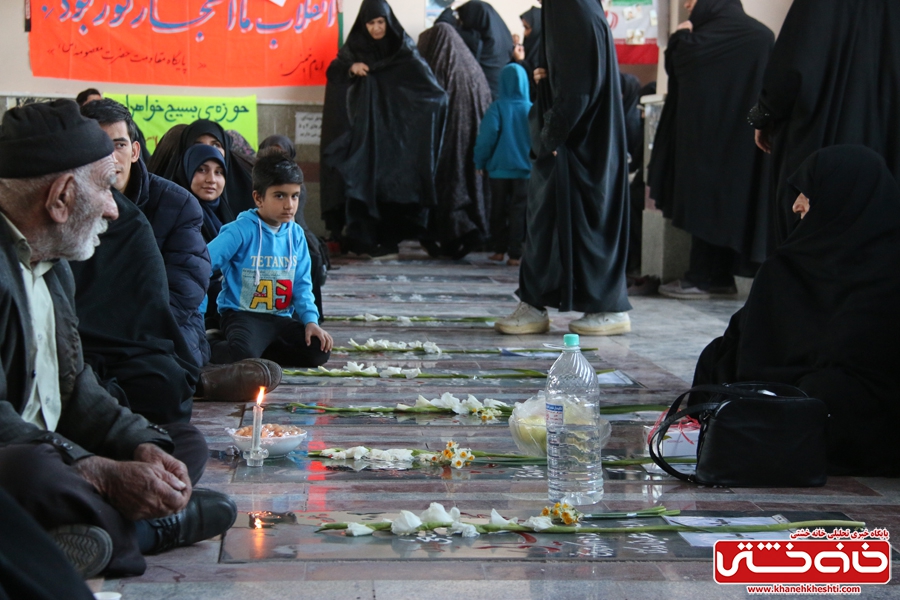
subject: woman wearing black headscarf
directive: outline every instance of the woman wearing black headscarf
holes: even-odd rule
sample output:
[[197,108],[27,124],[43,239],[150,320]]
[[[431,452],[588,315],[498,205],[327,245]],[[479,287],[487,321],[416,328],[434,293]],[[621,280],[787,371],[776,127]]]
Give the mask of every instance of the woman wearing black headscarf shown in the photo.
[[732,319],[723,337],[713,341],[699,358],[694,384],[763,381],[793,384],[826,402],[831,414],[828,436],[830,473],[900,476],[900,451],[893,432],[900,417],[897,370],[897,341],[900,337],[900,270],[900,189],[879,154],[862,146],[832,146],[811,155],[788,181],[796,199],[792,208],[804,217],[793,216],[793,232],[759,270],[746,304]]
[[900,3],[895,0],[795,0],[787,15],[770,58],[758,104],[751,112],[750,121],[756,129],[760,147],[773,154],[772,195],[776,201],[771,218],[774,248],[790,234],[792,191],[787,179],[810,154],[820,148],[840,144],[863,144],[881,154],[894,176],[900,178],[900,66]]
[[523,43],[525,55],[520,63],[526,71],[530,84],[532,101],[536,96],[536,83],[533,77],[534,70],[544,67],[543,61],[543,42],[541,12],[540,8],[534,7],[520,15],[524,28],[524,38]]
[[542,14],[547,77],[539,83],[537,107],[532,110],[532,150],[536,157],[531,174],[527,214],[527,238],[520,273],[519,306],[511,316],[496,321],[496,330],[510,334],[543,332],[550,328],[545,306],[586,312],[585,316],[569,324],[573,332],[588,335],[608,335],[630,332],[625,274],[628,236],[628,166],[622,100],[614,41],[601,4],[596,0],[544,0]]
[[438,23],[420,35],[418,45],[422,57],[427,61],[439,83],[449,95],[449,111],[435,181],[438,192],[437,207],[431,210],[427,237],[422,243],[433,253],[438,250],[432,243],[440,243],[440,253],[456,258],[462,258],[482,240],[487,232],[486,204],[487,178],[476,171],[473,156],[474,147],[482,117],[491,104],[491,91],[481,68],[453,27],[445,23]]
[[364,0],[355,23],[337,57],[328,68],[322,135],[322,216],[333,235],[343,237],[344,246],[349,250],[376,256],[396,253],[399,241],[418,237],[424,232],[429,210],[437,204],[434,178],[447,109],[447,96],[384,0]]
[[741,265],[760,264],[767,255],[766,243],[768,194],[764,184],[768,163],[765,154],[757,149],[745,119],[746,108],[753,105],[762,86],[762,79],[775,37],[767,27],[745,13],[740,0],[696,0],[688,20],[671,36],[666,51],[666,69],[669,76],[669,92],[657,132],[649,172],[651,196],[675,226],[690,233],[693,238],[689,271],[681,279],[660,287],[660,293],[675,298],[708,298],[711,293],[736,294],[734,275]]
[[459,20],[459,34],[480,64],[489,84],[493,99],[497,100],[499,93],[500,73],[504,66],[510,63],[514,46],[511,33],[502,18],[491,5],[480,0],[470,0],[456,9]]
[[231,139],[219,124],[205,119],[199,119],[182,130],[177,146],[173,152],[168,153],[168,160],[153,161],[150,166],[151,172],[170,180],[190,191],[190,177],[184,171],[184,155],[189,148],[196,144],[210,145],[220,150],[224,158],[228,175],[223,197],[234,214],[253,208],[251,165],[233,153],[231,147]]

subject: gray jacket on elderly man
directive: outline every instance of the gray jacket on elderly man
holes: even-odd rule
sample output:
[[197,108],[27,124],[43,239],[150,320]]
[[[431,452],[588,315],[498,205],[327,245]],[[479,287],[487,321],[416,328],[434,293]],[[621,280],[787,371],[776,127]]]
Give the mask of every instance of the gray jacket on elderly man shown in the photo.
[[0,447],[12,444],[51,443],[69,464],[93,454],[117,460],[131,460],[137,446],[144,443],[153,443],[170,452],[174,445],[165,430],[123,407],[99,385],[91,368],[84,363],[74,303],[74,282],[68,263],[60,259],[44,276],[54,307],[61,407],[61,415],[55,431],[46,431],[22,419],[21,415],[34,384],[36,350],[29,312],[29,305],[13,236],[5,220],[0,219]]

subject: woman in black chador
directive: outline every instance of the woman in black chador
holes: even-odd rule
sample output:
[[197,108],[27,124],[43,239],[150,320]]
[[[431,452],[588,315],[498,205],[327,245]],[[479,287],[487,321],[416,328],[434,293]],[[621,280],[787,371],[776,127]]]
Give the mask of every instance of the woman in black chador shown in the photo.
[[878,152],[896,178],[900,178],[900,29],[900,3],[896,0],[794,0],[780,32],[768,65],[758,103],[750,115],[760,147],[773,155],[772,195],[776,199],[770,221],[773,227],[770,247],[774,248],[788,236],[792,219],[793,190],[786,180],[810,154],[821,148],[841,144],[862,144]]
[[714,340],[701,354],[695,374],[694,384],[761,381],[793,384],[829,406],[828,459],[830,474],[900,476],[900,451],[894,431],[900,415],[900,400],[898,396],[897,341],[900,337],[900,270],[900,189],[880,155],[863,146],[844,145],[826,148],[810,156],[788,180],[796,199],[792,206],[792,232],[772,256],[760,268],[745,306],[732,319],[723,337]]
[[435,180],[438,194],[438,206],[431,211],[428,229],[428,238],[421,241],[432,255],[441,254],[458,259],[469,253],[487,234],[486,203],[489,199],[486,176],[476,171],[473,157],[475,142],[481,121],[491,102],[490,89],[481,68],[453,27],[445,23],[438,23],[420,34],[418,43],[419,51],[432,69],[440,85],[447,91],[449,99],[448,118]]
[[500,83],[500,73],[504,66],[510,63],[514,46],[511,33],[502,18],[491,5],[480,0],[470,0],[456,9],[458,20],[454,17],[451,9],[445,10],[436,22],[445,22],[457,27],[459,34],[479,63],[489,83],[493,100],[498,99]]
[[585,316],[569,324],[573,332],[588,335],[609,335],[630,332],[625,274],[628,238],[628,165],[620,79],[613,39],[601,5],[597,0],[544,0],[542,12],[546,77],[538,84],[538,100],[532,112],[532,150],[536,157],[531,174],[527,213],[527,236],[520,274],[519,305],[513,314],[496,322],[496,329],[502,333],[519,334],[548,331],[549,319],[545,307],[551,306],[563,311],[583,311]]
[[227,207],[222,207],[223,224],[230,221],[241,212],[255,207],[252,196],[252,164],[242,157],[237,156],[232,150],[232,139],[218,123],[201,118],[183,129],[174,148],[167,146],[166,151],[161,154],[160,160],[153,160],[148,167],[153,173],[174,182],[190,191],[192,174],[185,173],[183,164],[184,156],[188,149],[195,144],[205,144],[217,148],[223,156],[228,174],[222,199],[227,203]]
[[396,253],[399,242],[405,239],[418,239],[425,229],[429,209],[436,205],[435,174],[447,110],[447,96],[384,0],[364,0],[355,23],[337,57],[328,68],[322,135],[322,215],[332,234],[341,238],[343,248],[362,254],[381,256]]
[[524,37],[523,41],[524,51],[524,59],[518,62],[525,68],[530,84],[532,102],[536,96],[536,83],[533,77],[534,70],[543,67],[543,40],[541,14],[541,8],[533,7],[520,16],[524,29]]
[[746,112],[756,101],[775,35],[765,26],[745,13],[740,0],[696,0],[688,20],[671,36],[666,51],[666,69],[669,76],[669,91],[656,135],[649,173],[652,199],[675,226],[692,234],[690,268],[683,278],[659,287],[660,294],[675,298],[702,299],[714,294],[736,295],[734,273],[750,275],[767,256],[766,239],[769,193],[764,181],[768,173],[768,157],[755,146],[752,129],[746,126]]

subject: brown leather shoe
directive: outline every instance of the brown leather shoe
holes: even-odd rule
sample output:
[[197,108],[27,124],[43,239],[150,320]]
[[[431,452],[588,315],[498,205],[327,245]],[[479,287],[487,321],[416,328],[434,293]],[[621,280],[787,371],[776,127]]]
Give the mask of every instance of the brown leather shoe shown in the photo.
[[243,402],[254,401],[260,387],[265,387],[267,392],[271,392],[280,384],[282,377],[282,369],[276,362],[259,358],[251,358],[227,365],[209,365],[201,371],[199,388],[202,388],[202,397],[196,399],[202,401]]

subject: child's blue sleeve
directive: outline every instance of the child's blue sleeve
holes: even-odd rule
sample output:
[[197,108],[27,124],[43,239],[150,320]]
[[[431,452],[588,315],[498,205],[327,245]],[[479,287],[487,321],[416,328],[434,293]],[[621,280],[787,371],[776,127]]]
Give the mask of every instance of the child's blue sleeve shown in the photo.
[[481,123],[474,150],[474,160],[476,169],[483,170],[492,157],[499,139],[500,127],[499,111],[496,109],[496,105],[492,104],[484,116]]
[[319,313],[316,307],[312,289],[311,260],[303,228],[293,222],[291,225],[296,228],[294,232],[294,255],[298,261],[295,271],[293,288],[293,305],[302,323],[307,326],[310,322],[318,324],[319,318]]
[[242,241],[242,237],[238,228],[230,223],[222,227],[217,237],[208,244],[212,272],[222,270],[224,266],[231,261],[240,248]]

